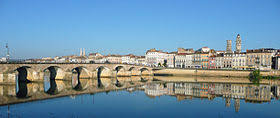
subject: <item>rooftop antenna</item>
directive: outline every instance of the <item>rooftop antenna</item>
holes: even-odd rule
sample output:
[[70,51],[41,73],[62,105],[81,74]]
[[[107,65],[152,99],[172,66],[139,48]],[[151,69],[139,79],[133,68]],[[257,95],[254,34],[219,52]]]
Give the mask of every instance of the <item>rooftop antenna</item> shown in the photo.
[[6,54],[7,62],[8,62],[10,58],[9,50],[8,43],[6,43],[7,55]]

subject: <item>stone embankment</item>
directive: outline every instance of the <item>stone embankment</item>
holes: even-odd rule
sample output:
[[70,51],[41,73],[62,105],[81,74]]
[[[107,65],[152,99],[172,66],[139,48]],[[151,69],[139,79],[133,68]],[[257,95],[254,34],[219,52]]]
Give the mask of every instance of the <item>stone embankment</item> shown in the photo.
[[[154,73],[155,76],[194,76],[211,77],[248,77],[249,75],[252,71],[236,70],[211,70],[193,69],[162,69],[158,70],[155,70]],[[261,75],[266,76],[280,76],[280,71],[277,71],[273,70],[271,71],[261,71]]]

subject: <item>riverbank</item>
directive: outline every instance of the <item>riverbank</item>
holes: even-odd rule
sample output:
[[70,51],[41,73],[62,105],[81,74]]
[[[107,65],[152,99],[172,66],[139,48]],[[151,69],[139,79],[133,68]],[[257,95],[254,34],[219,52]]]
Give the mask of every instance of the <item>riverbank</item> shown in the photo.
[[[249,77],[250,73],[252,73],[252,71],[240,70],[212,70],[194,69],[161,69],[159,70],[155,70],[154,73],[155,76],[193,76],[210,77]],[[276,71],[272,70],[274,71],[262,71],[259,73],[263,76],[280,76],[280,71]]]
[[[182,82],[199,83],[223,83],[240,84],[253,84],[249,79],[248,77],[242,78],[244,77],[204,77],[196,76],[198,77],[190,76],[154,76],[154,80],[166,82]],[[264,79],[260,81],[259,84],[276,85],[280,85],[280,80],[266,80]]]

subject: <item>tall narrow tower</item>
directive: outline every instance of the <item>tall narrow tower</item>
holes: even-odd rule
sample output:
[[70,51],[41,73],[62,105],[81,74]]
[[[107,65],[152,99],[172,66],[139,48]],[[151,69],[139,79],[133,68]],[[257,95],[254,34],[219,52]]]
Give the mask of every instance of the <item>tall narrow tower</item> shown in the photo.
[[83,56],[86,56],[85,49],[84,47],[83,50]]
[[240,53],[241,51],[241,38],[239,34],[238,34],[236,38],[236,53]]
[[234,102],[235,112],[239,112],[240,108],[240,99],[234,99]]
[[232,53],[232,40],[227,40],[227,44],[226,53]]
[[8,44],[9,43],[6,43],[6,47],[7,51],[6,57],[7,63],[9,61],[10,57],[9,49]]
[[80,50],[80,56],[83,56],[83,51],[81,47]]

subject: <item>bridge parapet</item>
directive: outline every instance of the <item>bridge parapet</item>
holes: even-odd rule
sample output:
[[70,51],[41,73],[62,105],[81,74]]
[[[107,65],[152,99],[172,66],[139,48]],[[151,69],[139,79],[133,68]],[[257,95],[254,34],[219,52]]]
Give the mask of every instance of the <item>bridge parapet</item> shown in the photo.
[[[15,81],[15,77],[13,78],[9,76],[16,76],[19,74],[19,68],[25,68],[27,72],[27,79],[31,80],[32,81],[41,81],[43,80],[44,72],[50,68],[51,67],[57,68],[56,69],[56,78],[58,79],[62,79],[69,78],[75,68],[81,68],[82,72],[81,77],[87,78],[85,77],[93,78],[97,77],[99,73],[101,77],[111,77],[122,76],[143,75],[153,75],[152,69],[151,67],[135,65],[121,64],[83,64],[85,63],[79,64],[66,64],[56,63],[58,64],[53,63],[47,64],[24,63],[20,64],[0,64],[0,83],[3,82],[13,82]],[[98,69],[101,69],[99,68],[103,68],[102,72],[98,73]],[[8,75],[9,77],[5,77]]]

